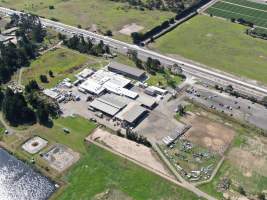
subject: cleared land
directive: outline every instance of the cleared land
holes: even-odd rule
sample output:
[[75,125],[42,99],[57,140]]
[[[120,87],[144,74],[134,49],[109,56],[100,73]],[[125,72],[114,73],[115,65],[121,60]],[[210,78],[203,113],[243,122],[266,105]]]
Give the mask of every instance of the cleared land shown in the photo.
[[228,19],[234,18],[235,19],[239,19],[241,18],[254,24],[258,26],[265,27],[267,28],[267,5],[262,4],[254,2],[243,0],[224,0],[218,2],[211,7],[207,10],[207,13]]
[[[6,0],[0,2],[0,6],[3,6],[13,8],[20,10],[25,10],[39,15],[48,18],[52,18],[57,19],[62,22],[68,24],[76,26],[79,24],[83,27],[89,29],[93,26],[103,32],[107,30],[112,30],[114,34],[115,34],[125,26],[130,24],[135,23],[140,26],[144,27],[143,31],[146,31],[161,23],[165,20],[169,18],[174,16],[174,13],[165,11],[149,10],[143,11],[129,7],[129,5],[125,3],[116,2],[108,0],[70,0],[66,1],[62,0],[32,0],[28,1],[16,0]],[[55,9],[49,9],[49,5],[53,5]]]
[[[115,189],[120,191],[130,197],[136,200],[146,200],[150,199],[157,200],[165,199],[172,200],[193,200],[198,198],[191,193],[172,184],[156,175],[141,168],[130,162],[112,154],[94,145],[90,145],[87,150],[87,153],[73,169],[68,173],[67,178],[68,182],[70,183],[68,188],[59,196],[59,200],[93,199],[96,195],[104,192],[108,189]],[[119,196],[115,199],[121,199]]]
[[203,112],[201,116],[193,114],[186,116],[186,118],[181,120],[184,122],[192,125],[192,128],[187,132],[185,136],[188,140],[205,148],[210,149],[221,154],[228,148],[232,141],[235,135],[235,132],[230,128],[222,124],[215,121],[212,121],[204,116],[208,114]]
[[143,145],[138,144],[130,140],[112,134],[102,129],[97,129],[94,133],[88,136],[89,141],[91,140],[89,139],[95,140],[101,143],[103,143],[108,147],[119,153],[127,156],[147,166],[164,174],[168,176],[173,177],[171,173],[169,171],[164,165],[156,154],[149,148]]
[[188,21],[171,32],[162,37],[152,44],[152,48],[169,55],[175,57],[181,56],[220,70],[235,74],[235,75],[245,77],[267,83],[267,69],[266,65],[267,59],[267,42],[262,40],[253,38],[245,34],[246,27],[211,17],[200,15]]
[[[222,165],[213,180],[209,183],[199,186],[200,189],[219,199],[224,195],[233,197],[240,195],[238,192],[238,187],[242,185],[248,196],[252,195],[256,195],[260,192],[266,190],[267,180],[267,139],[259,134],[256,130],[248,126],[243,125],[221,114],[217,115],[214,111],[209,112],[209,109],[205,109],[194,104],[191,107],[193,113],[198,114],[192,120],[193,128],[198,129],[199,133],[193,129],[188,131],[184,137],[205,148],[210,147],[209,142],[206,144],[204,138],[209,137],[214,141],[219,140],[218,144],[225,144],[219,146],[224,147],[228,146],[228,148],[223,148],[221,152],[225,159]],[[221,186],[225,179],[230,180],[231,183],[228,190],[223,190]],[[217,149],[217,142],[215,142],[216,146]]]
[[[59,82],[65,78],[69,78],[73,79],[74,74],[86,67],[99,67],[103,66],[106,62],[101,59],[91,56],[84,55],[72,50],[60,48],[55,50],[50,51],[41,56],[31,63],[31,65],[23,70],[22,79],[22,84],[26,85],[25,84],[34,79],[35,80],[44,87],[49,88],[55,86]],[[47,75],[49,82],[47,83],[40,83],[40,75]],[[54,77],[49,77],[49,69],[53,72]]]
[[[257,194],[262,191],[266,190],[267,180],[267,151],[266,153],[267,143],[266,138],[257,135],[251,130],[239,129],[241,130],[238,136],[236,137],[232,147],[226,155],[226,159],[220,169],[218,174],[215,177],[211,183],[200,186],[200,188],[209,193],[220,197],[223,193],[231,195],[231,190],[236,191],[240,184],[248,194]],[[232,183],[229,191],[219,191],[218,185],[222,182],[223,178],[227,178],[231,180]]]

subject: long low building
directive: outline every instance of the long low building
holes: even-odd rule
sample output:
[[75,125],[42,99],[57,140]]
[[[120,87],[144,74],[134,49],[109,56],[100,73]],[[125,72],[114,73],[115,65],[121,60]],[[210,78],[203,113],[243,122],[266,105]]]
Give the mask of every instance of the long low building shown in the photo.
[[125,125],[135,126],[137,125],[139,121],[148,111],[137,103],[136,102],[132,102],[128,104],[121,112],[116,115],[116,118],[127,124]]
[[146,74],[145,71],[141,70],[137,68],[132,67],[115,62],[111,62],[108,66],[108,70],[109,70],[116,73],[121,74],[130,78],[131,78],[135,79],[140,80],[144,79]]
[[90,107],[94,108],[94,109],[102,112],[108,115],[113,117],[114,116],[124,108],[126,107],[127,103],[127,102],[122,101],[119,96],[118,96],[107,94],[108,95],[104,95],[94,100],[90,105]]

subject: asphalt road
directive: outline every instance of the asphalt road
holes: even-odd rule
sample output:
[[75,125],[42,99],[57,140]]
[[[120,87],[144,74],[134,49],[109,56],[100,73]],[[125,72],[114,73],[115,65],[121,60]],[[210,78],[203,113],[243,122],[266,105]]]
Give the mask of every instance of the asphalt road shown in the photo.
[[[227,85],[231,84],[235,89],[254,96],[260,98],[267,95],[267,90],[264,86],[259,86],[251,82],[245,81],[233,76],[224,74],[207,69],[201,67],[196,64],[193,64],[176,59],[168,57],[144,48],[117,40],[88,31],[71,26],[58,22],[53,21],[48,19],[41,18],[43,25],[54,29],[59,32],[62,32],[66,34],[74,34],[83,35],[87,37],[93,38],[97,42],[101,40],[106,44],[110,46],[113,50],[120,53],[125,54],[130,50],[134,50],[138,52],[140,59],[145,60],[150,57],[160,60],[160,62],[166,65],[172,65],[176,63],[181,65],[185,73],[192,75],[199,78],[203,80],[207,80],[217,84],[223,85]],[[19,14],[21,12],[1,7],[0,8],[0,12],[10,15],[15,13]]]

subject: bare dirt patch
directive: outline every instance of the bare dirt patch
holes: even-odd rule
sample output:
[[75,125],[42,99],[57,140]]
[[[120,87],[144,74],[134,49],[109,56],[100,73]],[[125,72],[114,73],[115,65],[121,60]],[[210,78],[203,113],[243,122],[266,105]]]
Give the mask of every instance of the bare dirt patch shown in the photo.
[[265,158],[263,157],[254,155],[253,153],[243,149],[237,148],[232,148],[228,155],[228,158],[232,164],[233,163],[236,167],[238,167],[243,174],[243,175],[247,177],[251,177],[253,174],[253,172],[255,172],[263,176],[267,176],[267,163]]
[[133,32],[138,32],[144,29],[144,27],[136,24],[135,23],[131,23],[133,24],[129,24],[124,26],[123,27],[119,32],[122,34],[130,36]]
[[151,149],[145,146],[136,143],[125,138],[120,137],[116,135],[114,135],[106,131],[101,129],[97,129],[93,134],[89,135],[87,139],[97,140],[98,141],[105,144],[107,146],[113,150],[128,157],[137,161],[149,167],[166,175],[170,177],[174,177],[173,176],[164,165]]
[[79,160],[79,154],[75,152],[71,149],[65,146],[61,145],[57,144],[59,145],[55,145],[50,151],[46,153],[43,157],[48,162],[51,167],[60,172],[63,172]]
[[205,148],[211,149],[212,150],[221,154],[227,149],[233,139],[235,135],[235,131],[230,128],[220,123],[212,121],[209,119],[205,117],[192,114],[187,116],[183,119],[184,122],[192,125],[192,128],[186,133],[185,138],[192,142],[197,144]]

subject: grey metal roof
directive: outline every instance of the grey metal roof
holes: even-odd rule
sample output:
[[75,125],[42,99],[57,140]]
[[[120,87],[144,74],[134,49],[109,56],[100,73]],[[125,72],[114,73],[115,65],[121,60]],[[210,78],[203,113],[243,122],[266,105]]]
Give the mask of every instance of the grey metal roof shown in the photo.
[[3,35],[6,35],[16,31],[17,29],[18,31],[18,27],[12,27],[14,28],[7,29],[3,31],[2,32]]
[[116,113],[118,113],[120,109],[112,106],[112,105],[107,104],[101,101],[98,100],[100,99],[96,99],[89,105],[92,107],[103,112],[112,116],[116,115]]
[[146,72],[137,68],[132,67],[119,63],[115,62],[111,62],[108,67],[109,68],[114,69],[120,71],[124,73],[130,74],[135,76],[138,77],[142,76],[142,75]]
[[4,36],[0,34],[0,42],[5,42],[11,39],[12,38],[8,36]]
[[109,105],[114,107],[120,109],[124,108],[127,104],[127,103],[123,101],[123,99],[119,96],[110,94],[106,94],[97,99],[100,101],[104,103],[109,104]]
[[142,95],[139,96],[137,100],[139,102],[145,106],[150,107],[151,107],[156,103],[156,99],[150,96],[142,94]]
[[128,111],[129,112],[125,112],[123,116],[124,120],[130,123],[134,123],[144,112],[146,112],[148,111],[144,108],[140,106],[135,104],[135,105],[132,106]]

